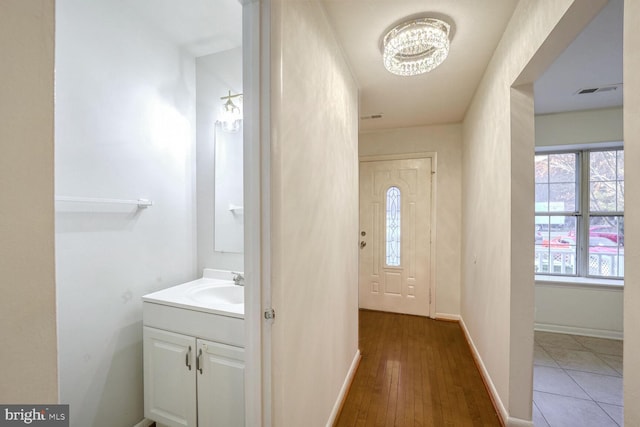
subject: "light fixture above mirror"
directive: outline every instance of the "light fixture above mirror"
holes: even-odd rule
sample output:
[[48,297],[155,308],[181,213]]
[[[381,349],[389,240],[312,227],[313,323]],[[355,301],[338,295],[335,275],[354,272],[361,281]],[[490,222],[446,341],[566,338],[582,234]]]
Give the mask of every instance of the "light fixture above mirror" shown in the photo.
[[[227,101],[222,105],[219,121],[221,123],[223,131],[234,133],[240,130],[243,118],[242,105],[242,94],[237,94],[233,95],[229,89],[228,94],[229,95],[219,98]],[[238,106],[231,100],[237,97]]]

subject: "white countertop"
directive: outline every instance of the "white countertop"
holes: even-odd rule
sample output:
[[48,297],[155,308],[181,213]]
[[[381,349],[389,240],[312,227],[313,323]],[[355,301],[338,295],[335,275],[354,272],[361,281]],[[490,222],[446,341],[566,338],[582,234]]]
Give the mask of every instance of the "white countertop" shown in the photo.
[[236,286],[232,281],[233,273],[221,270],[205,269],[202,278],[148,294],[142,297],[144,302],[164,305],[225,316],[240,318],[244,319],[244,303],[234,304],[227,304],[222,302],[210,303],[206,303],[190,297],[193,291],[203,288],[219,286],[227,286],[231,285]]

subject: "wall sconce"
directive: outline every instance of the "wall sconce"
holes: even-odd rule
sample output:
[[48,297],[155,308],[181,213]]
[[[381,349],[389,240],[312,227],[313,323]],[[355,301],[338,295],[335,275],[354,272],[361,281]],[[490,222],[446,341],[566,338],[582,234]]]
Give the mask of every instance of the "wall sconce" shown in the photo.
[[[228,95],[220,98],[222,100],[226,100],[226,101],[221,108],[221,112],[219,121],[222,125],[222,129],[227,132],[235,133],[240,129],[243,116],[242,109],[242,94],[237,94],[233,95],[229,89]],[[239,106],[232,101],[233,98],[239,98],[238,101]]]

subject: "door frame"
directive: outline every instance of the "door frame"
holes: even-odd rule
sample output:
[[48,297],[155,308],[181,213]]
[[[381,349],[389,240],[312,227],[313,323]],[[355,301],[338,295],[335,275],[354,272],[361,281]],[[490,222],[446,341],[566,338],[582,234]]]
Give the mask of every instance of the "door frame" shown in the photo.
[[269,113],[270,61],[270,2],[257,0],[238,0],[242,6],[244,121],[243,145],[244,213],[244,243],[245,305],[245,425],[271,427],[271,321],[264,318],[264,309],[271,306],[270,257],[269,247],[270,225],[270,119]]
[[[431,172],[430,213],[430,228],[429,251],[430,255],[429,266],[429,303],[428,318],[436,318],[436,246],[437,235],[436,228],[436,218],[437,162],[437,152],[417,152],[415,153],[394,154],[359,156],[359,164],[366,162],[419,159],[426,158],[431,159]],[[358,288],[360,287],[360,283],[358,283]]]

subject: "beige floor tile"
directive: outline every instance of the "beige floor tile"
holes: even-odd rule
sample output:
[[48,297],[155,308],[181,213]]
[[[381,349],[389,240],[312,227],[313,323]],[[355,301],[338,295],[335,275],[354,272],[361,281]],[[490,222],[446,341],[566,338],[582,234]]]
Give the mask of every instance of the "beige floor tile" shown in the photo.
[[534,391],[538,391],[585,399],[590,399],[590,397],[563,369],[543,366],[534,366]]
[[604,361],[615,370],[616,370],[621,377],[623,374],[623,357],[621,356],[609,355],[598,354],[597,356]]
[[535,403],[533,405],[533,421],[534,427],[550,427]]
[[593,427],[623,426],[623,400],[622,396],[623,354],[623,341],[536,331],[534,350],[534,392],[533,415],[534,427]]
[[619,340],[608,339],[591,337],[581,336],[575,336],[574,339],[588,349],[594,352],[599,354],[603,354],[621,356],[623,355],[623,341]]
[[544,349],[544,348],[536,344],[534,347],[534,365],[542,366],[559,367],[559,366],[553,359]]
[[539,392],[534,392],[534,401],[547,422],[552,427],[617,427],[617,425],[605,411],[593,401]]
[[603,403],[599,403],[599,405],[616,423],[620,426],[624,426],[624,411],[622,406],[612,405]]
[[582,350],[574,350],[562,348],[544,348],[549,354],[562,368],[608,375],[618,375],[618,373],[611,367],[591,352]]
[[587,372],[573,371],[568,370],[567,374],[572,377],[575,381],[594,401],[621,406],[623,405],[623,383],[621,377],[596,374]]
[[584,348],[572,335],[539,331],[534,331],[534,339],[537,344],[547,349],[551,347],[560,348],[579,350],[584,350]]

